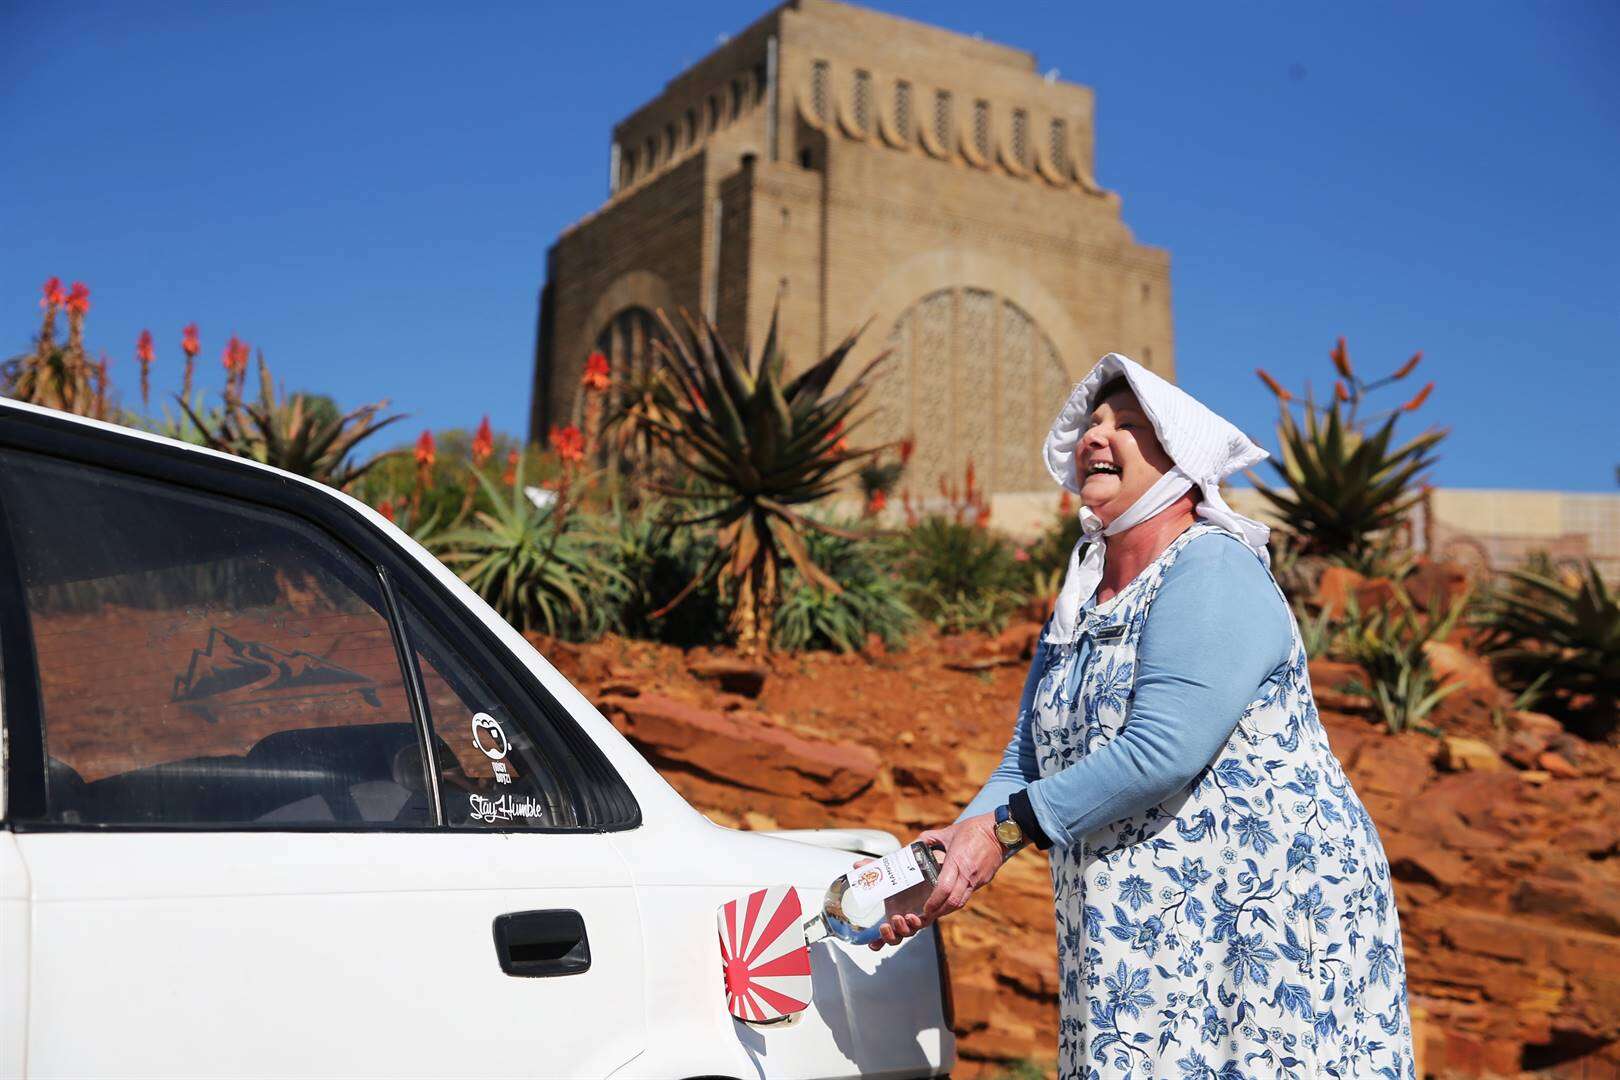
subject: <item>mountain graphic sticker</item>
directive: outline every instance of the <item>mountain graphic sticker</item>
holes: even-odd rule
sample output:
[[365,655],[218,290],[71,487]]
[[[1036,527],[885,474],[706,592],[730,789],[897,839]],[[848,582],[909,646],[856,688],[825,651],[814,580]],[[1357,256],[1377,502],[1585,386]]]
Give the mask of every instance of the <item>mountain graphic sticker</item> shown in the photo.
[[375,680],[335,664],[315,654],[303,650],[285,651],[264,643],[241,639],[217,627],[211,627],[205,647],[192,652],[187,671],[175,680],[172,700],[199,708],[211,723],[217,721],[217,711],[231,706],[265,700],[340,695],[354,692],[373,708],[382,707]]

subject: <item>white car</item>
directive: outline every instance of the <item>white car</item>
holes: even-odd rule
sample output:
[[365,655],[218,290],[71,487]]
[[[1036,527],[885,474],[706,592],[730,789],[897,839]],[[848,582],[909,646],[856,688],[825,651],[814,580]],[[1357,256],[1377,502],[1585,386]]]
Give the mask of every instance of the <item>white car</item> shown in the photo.
[[5,761],[0,796],[0,1076],[180,1076],[899,1077],[944,1075],[955,1061],[943,956],[932,931],[880,953],[830,940],[812,946],[811,1007],[777,1023],[745,1023],[728,1014],[715,916],[721,904],[755,889],[790,884],[808,913],[854,856],[894,846],[886,833],[744,833],[715,826],[686,803],[549,663],[433,557],[370,508],[324,486],[236,458],[15,402],[0,402],[0,633]]

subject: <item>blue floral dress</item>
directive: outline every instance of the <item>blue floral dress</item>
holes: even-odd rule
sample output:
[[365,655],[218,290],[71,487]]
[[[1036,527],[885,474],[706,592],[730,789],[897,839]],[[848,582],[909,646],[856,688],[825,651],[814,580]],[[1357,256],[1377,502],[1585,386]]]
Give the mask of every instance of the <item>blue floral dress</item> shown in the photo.
[[[1402,943],[1387,860],[1376,829],[1331,750],[1312,698],[1305,652],[1295,623],[1289,661],[1246,709],[1222,751],[1189,785],[1167,800],[1089,833],[1072,846],[1051,850],[1061,976],[1060,1076],[1065,1079],[1243,1080],[1265,1077],[1374,1077],[1415,1080]],[[1186,531],[1118,595],[1083,612],[1074,644],[1050,646],[1030,710],[1040,774],[1049,777],[1105,745],[1130,721],[1137,644],[1164,575],[1189,541],[1214,527],[1201,523]]]

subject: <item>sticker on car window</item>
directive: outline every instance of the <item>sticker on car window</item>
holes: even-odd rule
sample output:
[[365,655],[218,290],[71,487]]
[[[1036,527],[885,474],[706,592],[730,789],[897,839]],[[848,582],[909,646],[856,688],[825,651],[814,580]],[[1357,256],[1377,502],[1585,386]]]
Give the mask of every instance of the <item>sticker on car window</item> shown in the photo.
[[469,804],[472,820],[490,823],[515,819],[545,818],[549,816],[545,807],[533,797],[515,797],[506,793],[494,799],[473,793],[469,795]]
[[481,712],[473,715],[471,728],[474,745],[491,762],[496,782],[503,785],[512,783],[509,768],[504,760],[510,752],[510,743],[499,721],[487,713]]

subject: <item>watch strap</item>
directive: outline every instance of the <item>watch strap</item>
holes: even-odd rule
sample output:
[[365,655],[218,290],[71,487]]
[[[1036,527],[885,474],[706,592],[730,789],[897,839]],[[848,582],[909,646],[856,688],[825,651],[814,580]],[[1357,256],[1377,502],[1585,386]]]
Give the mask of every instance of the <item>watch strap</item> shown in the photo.
[[1013,792],[1006,805],[1010,816],[1018,824],[1026,839],[1040,850],[1049,850],[1052,846],[1052,841],[1042,828],[1034,812],[1027,788]]

